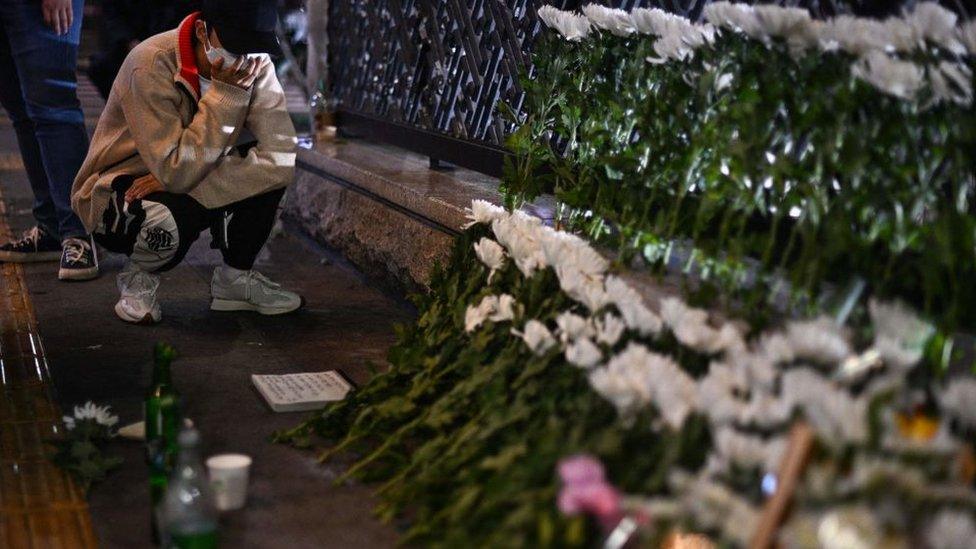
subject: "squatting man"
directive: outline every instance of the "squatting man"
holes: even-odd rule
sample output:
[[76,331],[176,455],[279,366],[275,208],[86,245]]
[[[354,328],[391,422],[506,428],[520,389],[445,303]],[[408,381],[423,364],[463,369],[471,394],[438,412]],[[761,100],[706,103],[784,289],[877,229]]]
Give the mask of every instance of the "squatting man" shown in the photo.
[[202,231],[210,229],[214,247],[221,251],[224,264],[215,269],[211,284],[211,310],[247,310],[269,315],[291,312],[301,307],[302,298],[251,269],[257,255],[269,236],[284,189],[293,179],[296,137],[269,54],[281,53],[274,31],[277,16],[274,0],[203,0],[202,11],[191,14],[175,29],[140,42],[128,55],[114,83],[85,161],[72,188],[72,206],[99,244],[111,251],[128,255],[130,261],[117,278],[121,296],[114,310],[123,321],[146,324],[160,321],[161,309],[156,297],[160,273],[177,266]]

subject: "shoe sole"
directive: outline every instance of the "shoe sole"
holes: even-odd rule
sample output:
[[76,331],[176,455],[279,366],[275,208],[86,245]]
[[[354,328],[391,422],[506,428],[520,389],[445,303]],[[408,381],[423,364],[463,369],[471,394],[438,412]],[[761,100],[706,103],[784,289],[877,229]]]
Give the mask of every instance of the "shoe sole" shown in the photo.
[[304,298],[302,298],[299,304],[293,307],[288,308],[280,307],[263,307],[246,301],[232,300],[228,300],[217,298],[213,298],[210,306],[211,310],[216,311],[228,312],[233,311],[249,311],[256,312],[263,315],[270,316],[286,314],[300,309],[304,304]]
[[140,325],[150,325],[158,323],[161,318],[161,314],[159,318],[154,318],[151,313],[147,313],[141,318],[134,317],[126,315],[124,311],[120,310],[119,303],[116,303],[114,309],[118,318],[128,323]]
[[97,277],[99,273],[99,267],[92,267],[85,269],[65,269],[63,268],[59,269],[58,279],[62,281],[84,281],[91,280]]
[[60,260],[62,253],[61,251],[39,252],[22,252],[0,251],[0,262],[19,263],[51,262]]

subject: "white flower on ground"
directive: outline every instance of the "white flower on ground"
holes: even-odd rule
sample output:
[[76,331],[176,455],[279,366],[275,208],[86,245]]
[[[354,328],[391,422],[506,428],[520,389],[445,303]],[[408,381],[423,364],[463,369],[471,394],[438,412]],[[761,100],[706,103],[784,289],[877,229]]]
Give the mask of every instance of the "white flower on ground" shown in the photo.
[[944,509],[938,513],[925,530],[925,539],[929,548],[936,549],[972,549],[976,535],[976,522],[970,514],[962,510]]
[[534,319],[528,321],[524,327],[524,332],[519,332],[513,329],[512,333],[522,338],[530,351],[537,355],[543,355],[556,344],[554,337],[545,325],[539,321]]
[[673,430],[681,429],[685,419],[696,407],[698,397],[696,383],[668,357],[650,352],[643,346],[632,343],[622,352],[611,359],[605,367],[596,369],[590,373],[589,380],[595,391],[612,403],[622,417],[627,418],[650,404],[654,405],[664,421]]
[[495,272],[504,267],[505,257],[505,253],[502,247],[496,242],[484,236],[480,241],[474,244],[474,249],[478,258],[484,265],[490,269],[488,280],[489,284]]
[[580,41],[589,34],[591,26],[589,21],[585,16],[570,12],[560,10],[550,5],[539,8],[538,13],[540,20],[549,27],[555,29],[568,41]]
[[490,315],[494,312],[497,307],[498,300],[497,296],[485,296],[477,306],[469,305],[465,313],[465,331],[469,333],[476,329],[487,320]]
[[526,278],[532,277],[534,272],[545,265],[545,261],[539,241],[540,234],[542,230],[539,219],[517,212],[510,217],[497,219],[492,222],[492,229],[499,243],[503,245],[518,268]]
[[957,37],[960,42],[966,49],[971,56],[976,56],[976,19],[973,19],[959,26],[957,33]]
[[561,289],[571,298],[585,305],[591,313],[596,313],[608,303],[608,299],[602,280],[595,280],[586,276],[578,270],[571,267],[561,266],[556,269],[557,275]]
[[817,45],[817,29],[808,11],[803,8],[783,7],[772,5],[755,6],[754,11],[766,35],[784,40],[792,50],[800,50]]
[[78,421],[87,420],[92,420],[101,425],[107,427],[111,427],[118,423],[119,419],[118,416],[111,414],[109,406],[99,406],[88,400],[83,406],[75,406],[73,412],[73,417],[65,416],[63,419],[68,429],[73,429]]
[[507,294],[503,294],[499,296],[491,295],[485,296],[477,306],[470,306],[466,309],[465,316],[465,331],[469,333],[473,331],[486,321],[498,322],[514,320],[515,314],[515,309],[516,303],[513,297]]
[[607,260],[584,240],[572,234],[545,228],[541,238],[541,245],[547,264],[558,270],[562,268],[575,270],[588,277],[593,278],[602,277],[609,267]]
[[935,102],[951,102],[966,106],[973,103],[972,70],[968,65],[943,60],[937,67],[930,67],[929,72]]
[[596,319],[595,323],[596,333],[596,338],[598,342],[609,346],[615,345],[623,334],[626,326],[622,320],[616,316],[611,314],[605,314],[602,318]]
[[703,13],[706,20],[713,25],[743,33],[753,38],[760,39],[765,38],[765,31],[755,11],[751,6],[741,3],[732,3],[723,1],[710,4],[705,7]]
[[632,21],[629,13],[623,10],[609,8],[596,4],[588,4],[581,9],[594,27],[599,29],[608,31],[618,36],[625,37],[631,34],[636,30]]
[[688,307],[679,299],[672,297],[661,300],[661,317],[665,325],[669,327],[679,342],[684,345],[703,353],[711,354],[723,351],[741,350],[745,348],[744,341],[738,331],[731,323],[725,323],[718,331],[709,325],[707,311]]
[[861,443],[866,441],[868,433],[867,419],[868,399],[852,397],[847,391],[837,387],[832,382],[813,371],[805,368],[789,370],[782,377],[782,398],[792,407],[800,409],[804,416],[823,439],[829,443]]
[[781,436],[765,440],[757,436],[753,436],[741,433],[730,427],[719,429],[714,439],[715,447],[721,465],[734,464],[748,468],[758,467],[764,472],[774,472],[778,470],[786,447],[786,440]]
[[901,369],[913,366],[921,359],[925,345],[934,332],[934,327],[917,316],[905,305],[897,302],[885,303],[872,299],[869,303],[869,313],[875,333],[874,345],[881,355],[882,360],[888,365]]
[[502,208],[484,200],[473,200],[471,208],[467,210],[466,217],[471,221],[461,227],[466,229],[476,224],[483,224],[490,225],[494,220],[503,218],[508,216],[507,212]]
[[924,83],[924,73],[920,67],[911,62],[895,59],[880,51],[874,51],[864,56],[852,65],[852,72],[855,77],[865,81],[884,93],[907,100],[913,100]]
[[566,348],[565,355],[567,361],[572,364],[581,368],[588,369],[592,368],[600,363],[603,357],[602,353],[589,337],[578,338]]
[[663,326],[660,318],[643,304],[641,296],[622,279],[615,276],[608,276],[605,282],[605,288],[609,302],[615,305],[621,314],[628,328],[637,332],[643,336],[657,335]]
[[580,338],[592,336],[592,326],[582,317],[570,312],[563,312],[556,318],[557,328],[557,334],[561,343],[566,345]]
[[818,41],[821,49],[827,51],[842,50],[857,56],[861,56],[874,52],[883,51],[894,48],[893,43],[898,34],[893,34],[886,24],[876,20],[845,15],[841,15],[830,19],[818,27],[819,31]]
[[972,429],[976,428],[976,380],[968,378],[959,378],[950,382],[948,386],[939,395],[939,402],[943,413],[950,417],[955,419],[968,428]]
[[852,353],[851,348],[840,326],[827,317],[820,317],[814,320],[790,322],[787,327],[786,334],[794,355],[798,359],[807,360],[822,364],[832,365],[838,363]]
[[960,54],[966,51],[957,38],[956,23],[958,18],[956,14],[942,7],[935,2],[924,2],[917,5],[913,11],[905,20],[913,29],[918,38],[926,40],[954,53]]
[[509,321],[514,319],[515,315],[515,308],[516,302],[513,296],[507,294],[501,294],[498,298],[497,304],[495,310],[488,319],[494,322]]

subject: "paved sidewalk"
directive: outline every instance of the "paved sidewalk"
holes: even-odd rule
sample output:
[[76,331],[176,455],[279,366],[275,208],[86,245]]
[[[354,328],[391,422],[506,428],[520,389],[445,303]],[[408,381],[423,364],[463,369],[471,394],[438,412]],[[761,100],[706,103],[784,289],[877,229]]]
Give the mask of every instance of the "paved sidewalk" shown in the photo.
[[[373,501],[366,486],[333,487],[330,481],[339,472],[316,464],[313,455],[268,443],[271,432],[299,423],[304,414],[272,414],[251,386],[251,373],[285,373],[339,368],[359,384],[368,378],[370,362],[381,365],[393,337],[393,323],[410,320],[411,312],[402,302],[371,287],[340,260],[285,231],[280,231],[261,254],[257,268],[285,286],[305,294],[309,306],[298,314],[275,318],[243,313],[214,313],[208,309],[209,279],[220,255],[209,249],[209,236],[203,235],[182,265],[163,275],[160,292],[164,322],[154,327],[132,326],[118,320],[111,309],[117,298],[115,278],[125,258],[101,254],[102,277],[86,283],[63,283],[56,280],[57,264],[26,265],[25,275],[33,300],[59,402],[64,410],[88,400],[111,405],[125,424],[140,419],[142,395],[150,376],[152,344],[160,340],[171,342],[180,354],[173,371],[175,383],[186,400],[187,413],[202,431],[205,453],[242,452],[255,456],[248,508],[222,517],[222,545],[226,547],[387,547],[395,544],[395,530],[371,518]],[[113,444],[125,459],[123,467],[93,489],[89,502],[96,535],[102,547],[143,547],[149,545],[147,473],[140,444],[119,441]],[[10,122],[0,114],[0,183],[12,231],[17,232],[30,225],[30,196]],[[101,105],[86,89],[81,93],[90,121]]]

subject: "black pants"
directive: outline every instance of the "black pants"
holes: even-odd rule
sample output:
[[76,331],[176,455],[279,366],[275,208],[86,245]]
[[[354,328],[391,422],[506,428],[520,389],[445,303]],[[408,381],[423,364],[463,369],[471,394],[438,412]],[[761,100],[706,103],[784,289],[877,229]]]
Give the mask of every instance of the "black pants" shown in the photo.
[[250,269],[271,232],[284,189],[275,190],[215,209],[207,209],[189,195],[164,192],[157,192],[126,205],[123,197],[137,176],[118,176],[112,183],[112,199],[103,216],[102,223],[93,236],[100,245],[111,251],[128,255],[136,262],[141,259],[146,265],[139,265],[146,270],[157,272],[167,271],[182,261],[192,244],[204,230],[210,229],[212,238],[211,248],[220,249],[225,265],[242,270]]

